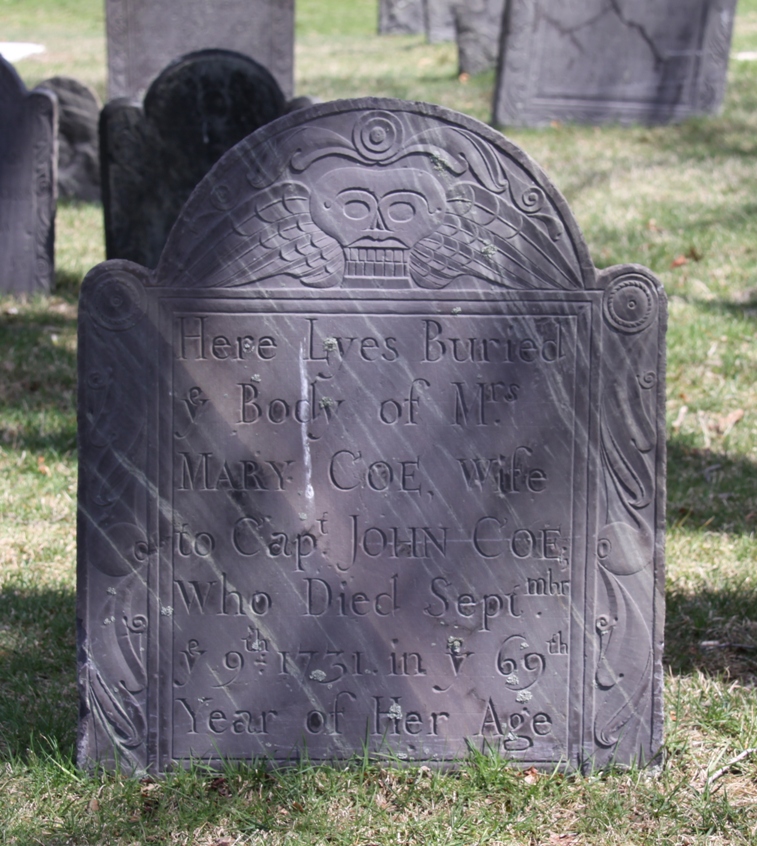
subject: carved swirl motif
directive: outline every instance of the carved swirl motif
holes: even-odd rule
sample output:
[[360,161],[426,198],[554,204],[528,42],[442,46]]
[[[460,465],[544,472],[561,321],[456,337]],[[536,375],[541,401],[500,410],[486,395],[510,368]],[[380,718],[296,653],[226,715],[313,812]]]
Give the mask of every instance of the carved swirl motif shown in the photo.
[[640,388],[644,390],[649,390],[657,385],[657,374],[653,371],[649,371],[642,374],[638,374],[636,378]]
[[228,185],[220,184],[213,188],[210,197],[210,201],[214,207],[220,210],[227,210],[232,208],[235,203],[235,198],[234,193]]
[[640,277],[621,277],[612,283],[606,290],[604,300],[604,315],[606,320],[615,330],[628,334],[637,333],[645,329],[651,324],[655,317],[657,302],[656,294],[650,282]]
[[536,186],[532,186],[521,195],[520,199],[514,194],[515,201],[519,208],[527,213],[532,214],[541,210],[545,203],[546,199],[543,191]]
[[357,150],[367,159],[377,162],[390,158],[401,148],[403,137],[402,125],[396,116],[387,112],[371,112],[361,117],[356,123],[353,133],[353,141]]
[[121,331],[131,328],[142,318],[145,308],[145,296],[143,287],[136,279],[125,274],[118,274],[114,273],[102,280],[98,285],[94,293],[92,301],[93,308],[92,313],[93,319],[103,328],[114,331]]

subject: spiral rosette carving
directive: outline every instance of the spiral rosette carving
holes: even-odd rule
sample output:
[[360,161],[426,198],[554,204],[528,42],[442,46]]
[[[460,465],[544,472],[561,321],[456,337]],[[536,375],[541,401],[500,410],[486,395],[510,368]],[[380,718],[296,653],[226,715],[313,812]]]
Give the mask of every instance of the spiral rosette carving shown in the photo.
[[353,141],[358,152],[367,159],[378,162],[391,158],[402,146],[403,134],[402,125],[396,116],[388,112],[371,112],[361,117],[356,123],[353,133]]
[[223,211],[233,208],[236,203],[236,199],[235,192],[226,184],[219,184],[212,189],[210,196],[210,203],[217,209]]
[[536,186],[532,186],[524,191],[520,197],[514,196],[516,204],[521,210],[529,214],[533,214],[540,211],[545,204],[546,200],[544,192]]
[[101,327],[113,331],[123,331],[136,325],[145,313],[145,294],[144,289],[138,280],[124,273],[112,273],[100,281],[92,297],[92,317]]
[[627,334],[634,334],[642,331],[651,325],[655,317],[657,309],[657,295],[651,283],[647,280],[637,276],[618,278],[608,286],[604,296],[604,316],[610,326],[617,331]]
[[639,386],[642,390],[650,390],[657,386],[657,374],[653,371],[649,371],[641,374],[637,374],[636,379]]

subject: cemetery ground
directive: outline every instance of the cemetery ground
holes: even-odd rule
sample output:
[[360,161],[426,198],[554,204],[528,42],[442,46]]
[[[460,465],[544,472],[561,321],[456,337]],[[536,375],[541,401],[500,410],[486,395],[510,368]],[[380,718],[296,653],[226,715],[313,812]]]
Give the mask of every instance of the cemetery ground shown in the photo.
[[[442,773],[357,759],[345,768],[315,767],[306,763],[281,771],[231,766],[218,773],[197,766],[157,781],[79,772],[73,764],[77,717],[75,633],[76,373],[77,294],[85,271],[103,259],[101,207],[62,203],[57,216],[57,288],[53,296],[25,302],[0,298],[0,829],[0,842],[23,844],[349,844],[710,844],[757,843],[757,158],[757,63],[735,59],[739,52],[757,51],[757,0],[739,0],[725,111],[718,117],[658,128],[569,127],[507,133],[547,170],[576,214],[598,267],[636,260],[659,274],[671,301],[668,341],[668,494],[665,743],[658,769],[576,775],[515,770],[496,758],[474,754],[454,772]],[[494,75],[458,80],[453,45],[426,45],[420,37],[377,37],[375,0],[298,0],[297,92],[325,99],[372,94],[436,102],[487,121]],[[75,76],[105,94],[102,0],[0,0],[3,40],[38,41],[47,51],[18,64],[27,86],[57,73]]]

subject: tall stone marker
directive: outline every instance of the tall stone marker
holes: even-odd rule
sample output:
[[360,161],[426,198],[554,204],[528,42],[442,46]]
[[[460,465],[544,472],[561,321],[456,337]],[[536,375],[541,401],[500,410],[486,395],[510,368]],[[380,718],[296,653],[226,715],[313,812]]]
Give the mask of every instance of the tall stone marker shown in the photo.
[[662,123],[717,111],[724,97],[729,50],[736,0],[573,0],[557,3],[546,0],[514,0],[507,5],[493,120],[500,125],[540,125],[555,120],[583,122]]
[[22,295],[50,292],[54,283],[54,224],[56,204],[56,160],[57,102],[55,96],[45,91],[28,91],[12,65],[0,56],[0,257],[0,293]]
[[436,43],[455,40],[455,19],[453,9],[453,0],[425,0],[426,30],[429,42]]
[[369,99],[325,104],[291,114],[245,139],[219,162],[186,204],[155,272],[125,261],[106,262],[89,273],[82,290],[80,335],[79,646],[82,707],[79,762],[158,771],[192,760],[330,761],[363,754],[445,766],[480,748],[528,766],[577,768],[651,761],[660,746],[662,727],[665,298],[657,280],[639,265],[596,271],[566,202],[526,154],[485,125],[435,106]]
[[106,19],[108,54],[108,98],[141,98],[152,81],[167,64],[182,55],[202,49],[219,48],[236,51],[253,57],[271,71],[288,98],[293,92],[294,40],[294,0],[147,0],[106,0]]
[[56,95],[58,102],[58,193],[60,197],[92,202],[101,200],[98,125],[101,104],[95,92],[88,86],[70,77],[56,76],[43,81],[38,87],[50,91]]
[[379,34],[419,34],[424,32],[426,28],[425,17],[425,7],[424,0],[379,0],[379,13],[378,30]]
[[478,74],[496,67],[499,54],[505,0],[458,0],[453,7],[457,41],[460,73]]
[[263,66],[246,56],[223,50],[207,50],[187,55],[168,66],[150,86],[142,107],[124,99],[109,102],[101,114],[100,127],[106,247],[107,258],[124,258],[155,268],[169,232],[181,209],[196,185],[226,151],[256,129],[282,115],[286,107],[284,95],[273,77]]

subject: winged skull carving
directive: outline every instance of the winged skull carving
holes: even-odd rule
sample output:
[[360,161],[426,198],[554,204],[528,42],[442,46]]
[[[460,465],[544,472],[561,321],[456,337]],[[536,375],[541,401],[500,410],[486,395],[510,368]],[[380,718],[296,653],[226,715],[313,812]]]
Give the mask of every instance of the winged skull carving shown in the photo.
[[[508,174],[493,149],[464,131],[447,129],[447,136],[420,133],[401,145],[402,127],[395,116],[372,112],[357,122],[352,140],[313,127],[307,144],[302,127],[281,139],[270,159],[251,164],[252,150],[244,152],[248,180],[256,189],[215,217],[212,226],[217,235],[190,246],[183,272],[208,284],[234,287],[285,276],[312,287],[418,287],[441,289],[461,278],[473,278],[510,288],[541,288],[574,289],[583,287],[581,266],[562,222],[543,190],[521,169]],[[273,176],[262,185],[265,170]]]

